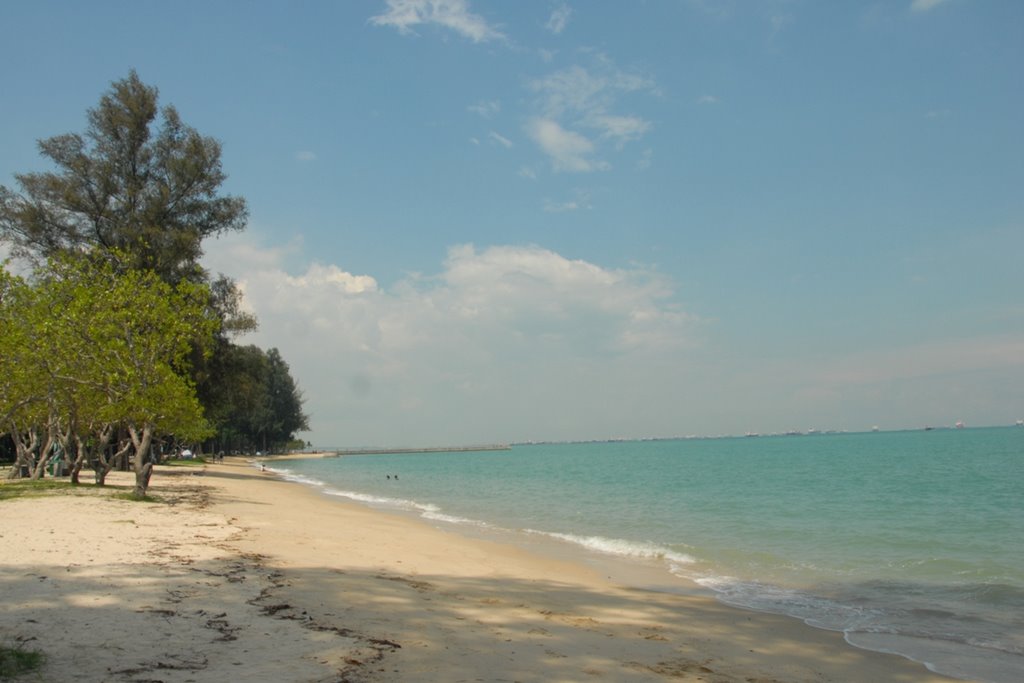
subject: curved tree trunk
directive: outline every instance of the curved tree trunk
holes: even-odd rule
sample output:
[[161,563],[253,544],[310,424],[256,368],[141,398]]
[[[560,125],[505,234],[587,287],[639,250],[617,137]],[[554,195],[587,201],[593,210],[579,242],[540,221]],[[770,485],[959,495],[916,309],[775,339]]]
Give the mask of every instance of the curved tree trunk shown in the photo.
[[146,423],[140,432],[133,426],[128,427],[134,450],[135,488],[132,494],[137,498],[143,498],[146,494],[153,465],[150,457],[150,453],[154,428],[152,424]]

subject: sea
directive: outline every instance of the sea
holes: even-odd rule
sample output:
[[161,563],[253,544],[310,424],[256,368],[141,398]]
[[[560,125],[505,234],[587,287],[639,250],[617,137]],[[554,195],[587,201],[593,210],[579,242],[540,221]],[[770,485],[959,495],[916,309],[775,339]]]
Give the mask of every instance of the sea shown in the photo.
[[329,496],[424,519],[442,527],[534,548],[558,548],[592,564],[636,568],[645,585],[658,590],[707,592],[733,607],[788,615],[819,628],[840,631],[853,646],[903,655],[943,674],[964,679],[1005,683],[1024,681],[1024,427],[1007,427],[516,445],[507,450],[350,455],[269,463],[283,477],[318,488]]

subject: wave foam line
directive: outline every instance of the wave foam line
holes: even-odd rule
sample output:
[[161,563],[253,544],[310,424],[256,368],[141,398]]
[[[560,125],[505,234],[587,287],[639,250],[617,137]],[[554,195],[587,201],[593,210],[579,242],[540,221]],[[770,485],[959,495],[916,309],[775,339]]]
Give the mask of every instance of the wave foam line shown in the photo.
[[581,546],[589,550],[616,556],[644,559],[662,560],[677,564],[691,564],[695,562],[694,558],[653,543],[647,543],[597,536],[585,536],[554,532],[546,532],[526,528],[525,533],[537,534],[546,536]]

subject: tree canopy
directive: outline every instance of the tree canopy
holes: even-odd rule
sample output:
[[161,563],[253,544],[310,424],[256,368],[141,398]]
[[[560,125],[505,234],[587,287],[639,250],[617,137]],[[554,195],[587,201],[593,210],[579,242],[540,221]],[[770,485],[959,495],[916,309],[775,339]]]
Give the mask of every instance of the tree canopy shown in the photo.
[[184,368],[193,340],[211,336],[217,324],[208,307],[205,286],[184,281],[173,287],[149,271],[134,270],[119,274],[106,262],[85,258],[54,257],[33,284],[4,273],[0,315],[5,331],[0,337],[0,374],[5,377],[0,405],[0,429],[14,438],[18,455],[17,470],[26,468],[37,478],[51,459],[64,460],[76,473],[89,459],[103,476],[113,465],[106,448],[113,439],[115,453],[131,454],[136,475],[136,493],[143,495],[148,485],[154,436],[168,433],[186,439],[202,439],[211,432]]
[[20,194],[0,185],[0,234],[14,245],[14,254],[38,261],[64,251],[101,250],[123,259],[120,268],[151,270],[173,283],[181,279],[202,279],[205,275],[199,265],[202,239],[228,231],[244,229],[248,211],[244,199],[218,194],[226,176],[222,169],[220,143],[184,124],[173,105],[158,109],[158,89],[143,84],[134,70],[127,78],[114,82],[95,108],[88,110],[88,126],[84,134],[70,133],[38,141],[40,153],[58,167],[55,172],[15,174]]
[[0,267],[0,437],[6,432],[13,438],[19,463],[29,462],[36,477],[49,454],[77,447],[79,467],[83,457],[101,459],[135,453],[136,468],[148,461],[149,446],[159,434],[236,449],[280,447],[309,425],[298,389],[278,351],[236,346],[232,339],[256,327],[256,319],[244,309],[240,291],[230,277],[210,275],[200,264],[203,239],[246,227],[246,200],[222,193],[221,143],[184,124],[174,106],[158,106],[158,91],[133,72],[113,84],[87,114],[87,130],[39,140],[39,152],[55,166],[54,171],[15,174],[16,190],[0,185],[0,239],[35,266],[34,278],[25,282]]

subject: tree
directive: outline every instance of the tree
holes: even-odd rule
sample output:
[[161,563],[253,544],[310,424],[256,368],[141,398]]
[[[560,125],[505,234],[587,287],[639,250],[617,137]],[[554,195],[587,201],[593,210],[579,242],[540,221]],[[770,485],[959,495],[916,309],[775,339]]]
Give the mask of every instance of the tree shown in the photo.
[[173,105],[158,109],[158,89],[143,84],[133,69],[127,78],[113,83],[96,108],[89,110],[86,133],[60,135],[39,141],[40,152],[57,166],[58,172],[15,174],[20,194],[0,185],[0,237],[10,242],[16,255],[39,261],[65,251],[98,250],[118,255],[120,270],[133,269],[153,270],[172,285],[183,279],[202,281],[206,277],[198,263],[203,238],[246,227],[247,209],[243,198],[217,194],[226,176],[222,170],[220,143],[183,124]]
[[115,433],[121,435],[115,451],[133,457],[136,478],[135,496],[145,496],[154,459],[151,446],[160,434],[171,434],[188,439],[204,439],[210,432],[194,390],[184,371],[192,341],[210,337],[218,323],[207,305],[209,293],[204,286],[183,281],[172,287],[151,271],[132,270],[119,274],[108,261],[87,258],[53,257],[32,286],[4,274],[0,318],[12,328],[30,333],[7,333],[0,337],[1,357],[16,359],[26,370],[14,374],[4,387],[3,419],[18,448],[18,468],[30,467],[35,478],[59,445],[62,458],[74,450],[77,469],[89,455],[99,458],[103,477],[112,465],[105,450]]
[[216,369],[219,375],[230,378],[230,382],[211,386],[215,398],[211,403],[215,408],[208,416],[217,431],[212,447],[216,449],[269,451],[281,449],[294,439],[294,432],[308,429],[308,417],[302,410],[303,398],[291,375],[287,364],[276,348],[266,352],[255,346],[233,346],[226,352],[216,358],[225,365]]
[[[203,239],[228,231],[243,229],[248,216],[244,199],[220,193],[226,177],[221,167],[221,144],[184,124],[173,106],[158,107],[158,89],[144,84],[133,70],[125,79],[113,82],[96,107],[88,111],[86,132],[55,136],[39,141],[39,152],[57,167],[54,172],[15,174],[17,190],[0,185],[0,241],[12,244],[12,252],[42,267],[65,256],[106,262],[113,273],[147,272],[173,287],[186,283],[206,285],[192,294],[205,296],[204,305],[215,321],[213,335],[199,334],[189,342],[189,361],[172,364],[196,389],[207,414],[212,415],[221,435],[239,430],[240,420],[226,418],[233,410],[219,405],[231,388],[245,379],[245,364],[238,365],[239,352],[232,338],[256,328],[256,319],[241,308],[241,294],[233,281],[223,275],[213,279],[199,264]],[[293,424],[306,425],[299,394],[283,366],[296,403],[265,402],[252,408],[264,410],[262,433],[269,442],[277,438],[275,434]],[[66,434],[71,406],[52,407],[47,410],[62,417],[52,424],[55,434]],[[105,452],[103,430],[90,437],[90,448]],[[31,432],[24,432],[23,442],[39,450]],[[22,407],[41,409],[38,398]],[[272,414],[277,408],[286,411],[281,417]]]
[[256,414],[258,421],[256,427],[264,450],[281,448],[288,442],[294,440],[294,432],[308,429],[308,418],[302,411],[302,396],[290,374],[289,367],[275,347],[266,352],[266,368],[263,385],[262,408]]

